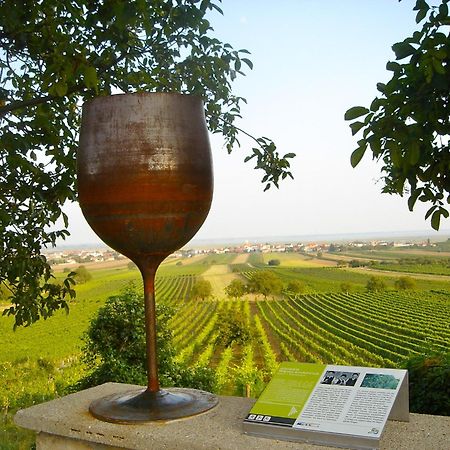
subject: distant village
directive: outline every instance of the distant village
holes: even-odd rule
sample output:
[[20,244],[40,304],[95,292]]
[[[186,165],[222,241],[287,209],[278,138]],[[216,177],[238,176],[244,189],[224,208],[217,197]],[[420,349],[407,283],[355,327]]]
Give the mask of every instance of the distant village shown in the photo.
[[[406,247],[433,247],[437,245],[427,240],[426,241],[414,242],[393,241],[381,240],[362,241],[358,240],[341,243],[317,243],[313,242],[303,243],[257,243],[245,242],[239,245],[221,246],[206,248],[190,248],[182,249],[170,255],[169,258],[187,258],[202,254],[251,253],[259,252],[263,253],[286,252],[293,252],[316,255],[324,252],[337,253],[355,249],[367,250]],[[55,250],[46,252],[47,261],[52,265],[69,264],[77,264],[101,262],[113,261],[127,258],[108,247],[94,249],[75,249]]]

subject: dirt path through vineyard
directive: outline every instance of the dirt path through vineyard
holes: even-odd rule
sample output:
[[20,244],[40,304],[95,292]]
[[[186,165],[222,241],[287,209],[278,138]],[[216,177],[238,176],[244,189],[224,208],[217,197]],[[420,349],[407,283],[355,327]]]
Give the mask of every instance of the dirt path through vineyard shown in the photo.
[[218,299],[226,298],[226,295],[224,291],[225,287],[234,279],[243,279],[237,274],[231,272],[229,265],[225,264],[215,264],[206,270],[202,275],[203,278],[211,283],[213,290],[213,296]]

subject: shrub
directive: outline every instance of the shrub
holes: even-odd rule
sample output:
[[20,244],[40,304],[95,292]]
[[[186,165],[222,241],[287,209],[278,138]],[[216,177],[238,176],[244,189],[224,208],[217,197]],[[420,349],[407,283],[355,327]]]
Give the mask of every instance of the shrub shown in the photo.
[[221,317],[217,329],[218,334],[216,342],[227,347],[231,346],[233,343],[244,344],[250,341],[251,337],[250,331],[244,319],[236,310]]
[[298,280],[292,280],[287,284],[286,289],[289,292],[295,294],[300,294],[304,292],[306,288],[304,283]]
[[92,279],[92,275],[90,273],[84,265],[80,265],[75,271],[74,280],[78,283],[84,283]]
[[[134,285],[129,285],[119,295],[110,297],[92,320],[84,337],[85,342],[83,359],[90,370],[90,374],[79,383],[78,388],[85,388],[111,381],[143,385],[147,383],[146,366],[146,352],[144,302],[142,295],[138,293]],[[174,362],[175,350],[172,341],[173,335],[168,323],[173,311],[169,306],[159,303],[157,307],[157,343],[159,378],[162,386],[176,386],[204,389],[211,389],[215,384],[214,372],[210,369],[205,367],[191,368]]]
[[233,279],[225,288],[225,292],[228,297],[233,298],[239,298],[246,294],[246,287],[244,283],[240,280],[238,279]]
[[366,285],[367,292],[368,291],[373,292],[377,292],[384,291],[386,288],[386,284],[381,278],[373,276],[371,277],[370,277]]
[[350,267],[355,268],[362,267],[366,267],[367,265],[367,263],[363,261],[356,259],[354,259],[349,262]]
[[278,259],[272,259],[268,261],[268,265],[271,266],[279,266],[280,264],[280,260]]
[[409,381],[410,411],[415,413],[430,414],[450,416],[450,352],[448,353],[435,353],[427,355],[419,355],[407,360],[404,366],[408,371]]
[[353,285],[349,282],[342,282],[340,285],[340,287],[341,291],[345,293],[349,293],[353,289]]
[[208,280],[200,279],[194,285],[191,291],[190,295],[194,298],[200,298],[204,300],[212,295],[212,286],[211,284]]
[[411,290],[415,289],[416,285],[416,283],[414,279],[408,276],[402,276],[395,281],[395,287],[399,290]]
[[264,271],[258,271],[252,274],[252,276],[248,284],[248,288],[249,292],[256,293],[261,293],[265,298],[269,295],[276,295],[280,293],[283,287],[282,282],[278,276],[268,269]]

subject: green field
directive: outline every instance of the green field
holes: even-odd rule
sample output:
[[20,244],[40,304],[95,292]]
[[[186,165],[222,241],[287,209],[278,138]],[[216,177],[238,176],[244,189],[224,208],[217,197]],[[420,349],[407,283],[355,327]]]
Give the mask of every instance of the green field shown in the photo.
[[287,253],[266,253],[262,254],[262,260],[264,264],[268,264],[270,260],[278,260],[281,267],[312,268],[333,266],[337,265],[331,261],[315,258],[297,253],[289,252]]
[[[397,367],[409,356],[433,350],[448,351],[450,339],[450,277],[424,278],[417,277],[414,291],[395,291],[395,281],[402,273],[382,274],[388,289],[383,292],[367,292],[365,288],[368,280],[374,273],[369,270],[334,267],[305,267],[305,256],[293,254],[282,254],[279,266],[269,267],[267,261],[278,255],[254,253],[245,258],[232,254],[211,255],[169,260],[158,271],[156,284],[157,300],[174,306],[176,311],[171,320],[178,360],[191,365],[208,365],[216,371],[218,393],[257,396],[281,360],[288,360],[357,365]],[[0,397],[3,412],[0,427],[0,450],[25,448],[33,439],[31,434],[18,429],[12,423],[12,415],[19,408],[63,394],[66,387],[81,377],[85,370],[79,359],[82,346],[82,336],[91,319],[109,296],[117,294],[127,283],[134,282],[141,287],[139,270],[127,268],[126,262],[123,267],[92,270],[93,279],[77,287],[77,298],[70,306],[70,314],[59,313],[47,320],[12,332],[12,318],[2,317],[0,323],[3,344],[0,348]],[[246,280],[259,270],[274,271],[286,286],[291,280],[299,280],[307,287],[302,295],[277,295],[263,300],[261,296],[248,295],[238,300],[227,299],[223,290],[232,279]],[[232,311],[244,320],[253,338],[248,342],[227,347],[217,340],[217,327],[223,317]],[[199,277],[210,280],[214,290],[214,298],[202,301],[190,298],[190,291]],[[348,293],[341,292],[342,282],[351,287]]]

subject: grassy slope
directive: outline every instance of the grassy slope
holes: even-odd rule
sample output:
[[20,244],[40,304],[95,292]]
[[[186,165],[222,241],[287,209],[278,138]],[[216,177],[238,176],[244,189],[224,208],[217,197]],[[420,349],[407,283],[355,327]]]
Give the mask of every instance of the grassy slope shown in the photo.
[[301,254],[295,253],[265,253],[261,256],[263,257],[263,262],[267,264],[271,260],[279,260],[282,267],[302,267],[306,268],[313,267],[311,268],[334,266],[337,264],[332,261],[328,261],[306,256]]
[[[65,312],[59,311],[51,318],[39,321],[31,326],[13,331],[13,319],[9,317],[0,317],[0,334],[2,338],[2,344],[0,348],[0,362],[11,361],[31,357],[36,359],[41,358],[60,359],[72,354],[79,353],[81,344],[81,336],[86,329],[90,320],[96,312],[104,303],[109,296],[117,294],[120,290],[130,282],[134,282],[139,286],[141,282],[141,277],[138,269],[131,270],[126,267],[91,270],[92,280],[76,287],[77,295],[76,300],[70,304],[70,312],[67,316]],[[169,276],[189,274],[200,274],[209,267],[198,264],[190,264],[179,266],[170,263],[161,265],[156,276]]]
[[76,300],[70,304],[70,312],[67,316],[63,311],[57,312],[54,316],[46,320],[42,320],[26,328],[19,328],[15,331],[12,330],[13,319],[9,317],[0,317],[0,333],[2,337],[2,346],[0,346],[0,362],[9,361],[30,357],[37,358],[62,358],[74,353],[78,353],[81,342],[80,338],[87,327],[90,319],[105,301],[107,297],[116,293],[130,281],[139,281],[140,276],[138,271],[121,268],[92,271],[93,279],[85,284],[76,287],[77,293]]
[[242,278],[236,273],[232,273],[229,265],[225,264],[212,265],[212,266],[202,274],[203,278],[211,283],[213,290],[213,296],[216,298],[225,298],[224,288],[233,280]]

